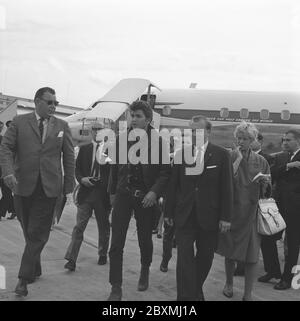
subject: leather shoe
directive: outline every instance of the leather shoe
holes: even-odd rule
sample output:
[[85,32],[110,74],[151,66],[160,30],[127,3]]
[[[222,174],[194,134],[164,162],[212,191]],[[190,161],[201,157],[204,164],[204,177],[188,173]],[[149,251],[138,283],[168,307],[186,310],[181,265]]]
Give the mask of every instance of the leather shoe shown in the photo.
[[281,280],[281,281],[277,283],[274,287],[275,290],[285,290],[291,288],[291,283],[287,282],[288,281]]
[[121,286],[112,286],[111,292],[107,300],[108,301],[121,301],[122,297],[122,290]]
[[168,261],[167,261],[163,259],[160,266],[160,271],[165,273],[166,272],[168,271]]
[[24,296],[24,297],[28,295],[27,285],[27,281],[20,279],[15,289],[15,294],[19,296]]
[[67,262],[64,266],[64,268],[69,270],[70,271],[75,271],[76,267],[76,263],[73,261],[71,260]]
[[280,279],[281,276],[277,277],[272,275],[272,274],[267,273],[267,274],[264,275],[258,278],[258,282],[267,283],[272,279],[274,278],[276,279]]
[[223,295],[227,297],[228,298],[232,298],[233,296],[233,290],[232,286],[225,285],[223,291]]
[[146,291],[148,289],[149,283],[149,267],[142,266],[140,276],[138,283],[138,291]]
[[98,265],[105,265],[107,262],[107,257],[105,256],[99,256],[98,263]]

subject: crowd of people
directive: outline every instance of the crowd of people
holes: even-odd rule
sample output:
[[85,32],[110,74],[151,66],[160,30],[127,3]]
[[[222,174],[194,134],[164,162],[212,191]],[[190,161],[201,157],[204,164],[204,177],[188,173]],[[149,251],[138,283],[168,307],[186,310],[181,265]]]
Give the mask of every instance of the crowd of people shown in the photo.
[[[17,217],[21,224],[25,240],[25,247],[18,276],[19,280],[14,293],[25,297],[28,293],[27,285],[42,275],[41,253],[48,240],[53,220],[53,216],[58,198],[64,195],[68,204],[73,201],[73,192],[77,210],[76,223],[65,255],[66,263],[64,267],[71,271],[76,271],[76,263],[88,221],[94,212],[99,233],[98,244],[98,265],[105,265],[109,259],[109,281],[112,286],[108,301],[118,301],[122,300],[123,258],[127,231],[132,215],[136,219],[138,244],[140,249],[140,274],[137,291],[146,291],[149,286],[149,276],[153,253],[152,233],[160,221],[159,226],[164,225],[161,271],[167,272],[174,245],[177,249],[177,259],[176,276],[178,301],[205,301],[203,286],[212,266],[215,252],[224,256],[224,295],[230,299],[233,295],[233,276],[238,272],[245,275],[243,301],[251,301],[260,249],[262,252],[266,274],[258,278],[259,282],[268,282],[273,278],[278,280],[274,288],[278,290],[290,289],[293,276],[293,267],[297,265],[300,243],[300,132],[292,129],[283,134],[281,152],[271,156],[262,152],[263,136],[253,124],[244,122],[238,124],[234,132],[237,147],[231,151],[210,142],[210,136],[213,129],[209,120],[203,116],[194,116],[189,123],[192,133],[191,142],[176,149],[171,145],[172,162],[166,164],[167,143],[151,125],[153,111],[146,101],[135,101],[130,105],[131,123],[129,130],[117,136],[115,162],[109,158],[104,140],[99,140],[97,133],[103,129],[102,124],[94,124],[92,128],[92,142],[80,148],[76,161],[70,128],[66,122],[53,116],[57,103],[55,90],[44,86],[36,92],[34,99],[35,111],[29,114],[16,116],[1,139],[0,155],[2,199],[0,218],[8,212]],[[259,199],[274,197],[286,224],[285,236],[286,242],[285,265],[281,274],[276,241],[282,238],[283,231],[269,236],[258,234],[257,220]],[[124,140],[128,141],[127,152],[140,140],[139,136],[129,139],[135,129],[141,130],[146,134],[149,161],[153,155],[152,146],[155,141],[159,146],[157,163],[122,162],[118,147]],[[189,163],[181,156],[186,153],[192,155],[193,163]],[[197,130],[203,132],[203,140],[197,140]],[[198,171],[189,173],[196,166]],[[75,177],[78,183],[75,188]]]

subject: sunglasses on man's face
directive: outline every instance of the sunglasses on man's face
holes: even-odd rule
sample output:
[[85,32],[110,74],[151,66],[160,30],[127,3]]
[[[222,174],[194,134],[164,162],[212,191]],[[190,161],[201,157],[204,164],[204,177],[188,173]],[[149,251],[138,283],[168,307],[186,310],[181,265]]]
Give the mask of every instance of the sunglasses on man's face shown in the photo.
[[56,106],[60,103],[58,101],[48,100],[41,98],[40,99],[46,102],[48,106],[54,105],[55,106]]

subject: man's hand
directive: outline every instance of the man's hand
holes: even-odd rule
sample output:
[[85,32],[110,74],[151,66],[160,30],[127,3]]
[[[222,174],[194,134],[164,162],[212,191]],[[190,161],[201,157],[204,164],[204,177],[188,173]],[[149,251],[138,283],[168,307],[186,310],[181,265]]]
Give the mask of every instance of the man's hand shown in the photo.
[[142,202],[144,208],[145,208],[153,206],[156,202],[156,197],[157,199],[156,193],[155,193],[152,191],[151,191],[147,193],[144,198]]
[[115,197],[116,195],[115,194],[111,194],[110,197],[110,201],[112,208],[114,205],[115,201]]
[[173,226],[174,222],[172,218],[165,217],[164,220],[165,223],[170,226]]
[[66,206],[68,206],[72,204],[73,202],[73,197],[72,193],[67,194],[65,195],[66,199],[65,207]]
[[291,162],[287,164],[287,169],[295,168],[300,169],[300,161],[293,161],[295,162]]
[[91,177],[83,177],[81,180],[81,184],[87,187],[93,187],[94,185],[94,184],[90,182],[90,178],[93,178]]
[[219,224],[219,228],[221,233],[225,233],[229,231],[231,227],[231,223],[224,221],[220,221]]
[[18,183],[15,176],[12,174],[10,175],[9,175],[5,177],[4,178],[4,182],[8,188],[12,190],[12,192],[15,192],[16,187]]

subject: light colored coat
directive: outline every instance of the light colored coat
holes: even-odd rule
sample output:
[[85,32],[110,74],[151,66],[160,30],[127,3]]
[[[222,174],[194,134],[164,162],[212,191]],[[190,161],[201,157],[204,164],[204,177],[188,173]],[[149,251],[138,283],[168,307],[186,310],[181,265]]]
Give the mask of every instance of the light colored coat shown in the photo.
[[74,149],[70,130],[68,124],[64,121],[53,116],[49,119],[45,141],[42,143],[38,126],[38,122],[34,112],[29,114],[21,115],[15,117],[4,135],[0,149],[0,163],[2,170],[2,177],[14,174],[18,182],[15,194],[21,196],[32,196],[40,174],[45,194],[49,197],[59,197],[62,193],[67,194],[72,192],[74,187],[74,174],[75,168]]

